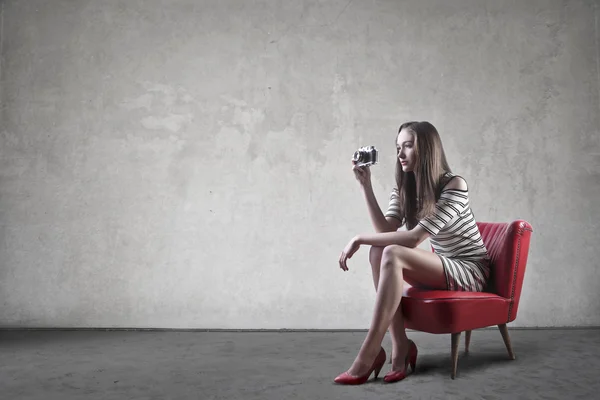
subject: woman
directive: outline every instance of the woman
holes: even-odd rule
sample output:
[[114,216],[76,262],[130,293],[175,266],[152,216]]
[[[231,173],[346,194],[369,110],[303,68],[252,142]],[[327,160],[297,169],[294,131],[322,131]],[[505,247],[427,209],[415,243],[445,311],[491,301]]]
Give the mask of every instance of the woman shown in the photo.
[[[396,186],[391,194],[387,213],[383,214],[376,201],[371,184],[369,168],[353,166],[353,171],[362,188],[376,233],[356,235],[348,244],[340,256],[339,263],[341,270],[348,271],[347,260],[363,245],[371,245],[369,257],[375,286],[377,292],[374,313],[369,331],[351,368],[334,379],[339,384],[363,384],[374,371],[376,379],[386,360],[386,354],[381,344],[389,327],[392,341],[392,367],[383,380],[387,382],[395,382],[404,379],[409,365],[414,372],[417,355],[417,346],[406,335],[400,303],[402,297],[404,281],[413,286],[442,290],[483,291],[490,274],[489,257],[469,205],[467,183],[462,177],[452,174],[447,162],[439,134],[434,126],[427,122],[408,122],[400,126],[396,139],[397,154],[396,173]],[[434,252],[416,248],[426,237],[430,239]],[[402,231],[397,230],[403,226],[407,229]]]

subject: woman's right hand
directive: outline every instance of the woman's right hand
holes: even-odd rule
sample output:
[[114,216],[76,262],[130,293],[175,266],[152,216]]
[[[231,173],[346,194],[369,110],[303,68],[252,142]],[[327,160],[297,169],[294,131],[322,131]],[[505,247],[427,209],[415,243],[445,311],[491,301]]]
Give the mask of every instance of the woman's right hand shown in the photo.
[[358,180],[363,187],[367,186],[371,184],[371,178],[370,167],[368,166],[363,166],[361,167],[357,166],[355,161],[352,161],[353,165],[353,171],[357,180]]

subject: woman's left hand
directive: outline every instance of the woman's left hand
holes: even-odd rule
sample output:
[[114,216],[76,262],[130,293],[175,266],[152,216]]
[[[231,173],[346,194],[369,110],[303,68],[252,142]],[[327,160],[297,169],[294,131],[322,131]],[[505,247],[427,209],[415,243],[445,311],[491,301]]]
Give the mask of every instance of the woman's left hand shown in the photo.
[[339,261],[340,267],[342,270],[347,271],[348,269],[346,262],[347,262],[347,259],[351,258],[356,251],[360,248],[360,245],[358,236],[354,236],[348,244],[344,249],[341,254]]

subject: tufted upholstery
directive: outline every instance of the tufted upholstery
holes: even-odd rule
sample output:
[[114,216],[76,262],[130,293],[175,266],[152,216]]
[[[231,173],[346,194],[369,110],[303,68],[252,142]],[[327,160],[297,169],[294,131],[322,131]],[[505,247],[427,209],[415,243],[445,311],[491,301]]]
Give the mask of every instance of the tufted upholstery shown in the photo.
[[492,261],[492,278],[487,290],[509,300],[509,310],[506,322],[511,322],[516,318],[526,266],[532,230],[531,224],[519,220],[511,223],[478,223],[481,234]]
[[528,256],[532,226],[524,220],[517,220],[510,223],[479,222],[478,225],[484,242],[491,258],[491,277],[485,292],[462,292],[424,289],[409,287],[404,292],[401,304],[406,328],[434,334],[447,333],[452,334],[453,350],[453,365],[452,378],[456,373],[456,342],[463,331],[467,331],[467,351],[471,330],[495,325],[499,326],[511,358],[514,357],[508,336],[506,325],[516,318]]

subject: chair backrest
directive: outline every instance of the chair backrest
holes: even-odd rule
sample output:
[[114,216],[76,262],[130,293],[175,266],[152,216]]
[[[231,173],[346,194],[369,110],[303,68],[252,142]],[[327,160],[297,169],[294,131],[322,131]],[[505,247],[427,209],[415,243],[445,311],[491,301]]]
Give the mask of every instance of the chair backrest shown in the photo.
[[485,245],[491,258],[491,275],[487,291],[492,292],[506,298],[511,301],[507,323],[512,321],[516,318],[530,246],[530,238],[533,230],[530,224],[522,219],[507,223],[477,222]]

